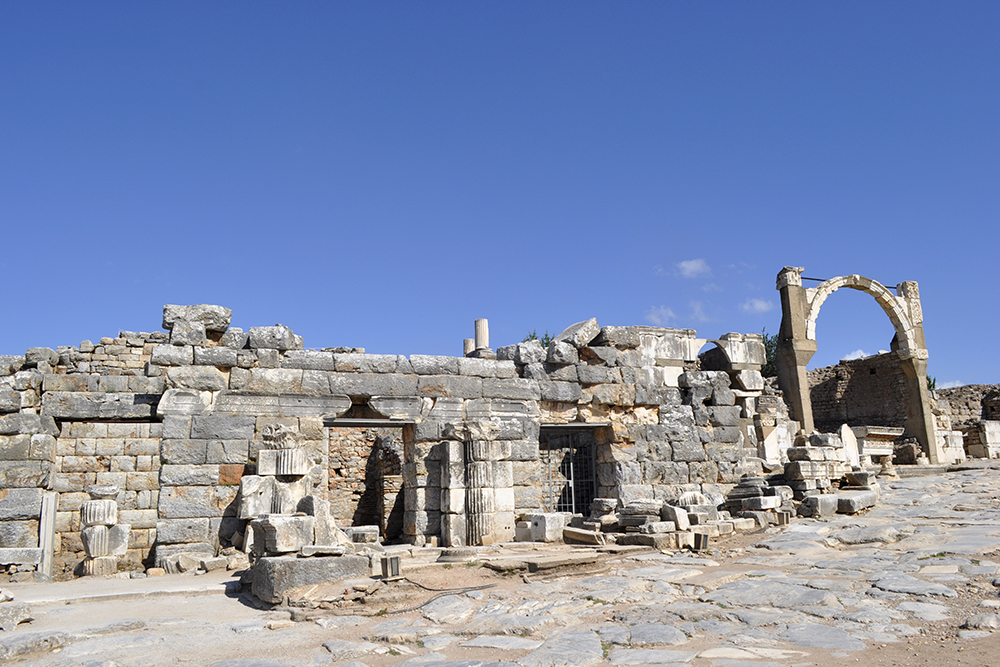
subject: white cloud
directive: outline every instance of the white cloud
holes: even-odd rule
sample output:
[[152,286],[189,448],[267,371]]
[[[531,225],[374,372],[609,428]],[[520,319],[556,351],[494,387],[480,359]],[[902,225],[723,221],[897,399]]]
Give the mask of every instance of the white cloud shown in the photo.
[[947,389],[959,387],[966,385],[961,381],[951,381],[947,382],[936,384],[936,389]]
[[648,321],[657,326],[666,326],[673,320],[677,318],[671,309],[661,305],[658,307],[651,307],[647,312],[645,317]]
[[676,266],[681,275],[686,278],[693,278],[703,274],[707,274],[711,271],[709,266],[704,259],[693,259],[679,262]]
[[752,298],[741,305],[741,310],[750,313],[764,313],[774,309],[774,302],[756,298]]
[[691,301],[692,314],[691,317],[698,322],[710,322],[714,320],[705,313],[703,304],[698,301]]
[[720,292],[724,291],[722,287],[714,283],[709,283],[701,287],[701,289],[706,292]]
[[861,359],[866,357],[871,356],[861,349],[857,349],[842,357],[840,361],[847,361]]

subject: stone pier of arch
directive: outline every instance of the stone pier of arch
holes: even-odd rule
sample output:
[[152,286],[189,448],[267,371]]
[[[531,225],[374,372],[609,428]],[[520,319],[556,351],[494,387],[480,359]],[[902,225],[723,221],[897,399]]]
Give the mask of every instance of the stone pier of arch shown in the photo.
[[905,430],[916,438],[932,464],[946,463],[937,439],[926,378],[928,354],[923,331],[923,318],[918,285],[913,281],[905,281],[896,286],[896,294],[879,282],[856,274],[837,277],[822,282],[815,288],[805,288],[802,284],[804,267],[784,267],[778,274],[776,287],[781,294],[782,320],[778,336],[777,365],[779,384],[790,404],[794,418],[798,420],[806,432],[813,432],[814,425],[806,366],[817,350],[816,323],[822,304],[836,290],[846,288],[861,291],[873,297],[889,318],[896,333],[892,346],[906,377],[909,397]]

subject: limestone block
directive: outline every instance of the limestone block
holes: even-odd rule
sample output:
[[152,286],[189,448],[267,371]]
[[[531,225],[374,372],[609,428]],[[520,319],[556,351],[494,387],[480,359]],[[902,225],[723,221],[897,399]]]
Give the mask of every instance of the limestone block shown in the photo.
[[391,419],[415,420],[420,418],[424,407],[424,400],[419,397],[407,397],[373,396],[369,401],[370,407],[386,418]]
[[739,425],[741,408],[737,406],[727,405],[728,406],[716,405],[706,407],[709,417],[709,423],[713,426],[720,427],[734,427]]
[[244,349],[248,347],[249,338],[249,334],[238,327],[232,327],[223,334],[220,340],[220,345],[235,350]]
[[417,393],[417,377],[412,375],[363,373],[336,373],[330,375],[331,393],[355,396],[411,396]]
[[82,529],[81,534],[82,542],[88,558],[96,558],[109,555],[108,527],[104,525],[95,525]]
[[323,558],[298,558],[291,556],[259,558],[254,565],[252,589],[254,595],[264,602],[275,604],[280,603],[289,592],[298,587],[338,581],[343,579],[368,576],[370,572],[369,559],[365,556],[346,556]]
[[237,508],[234,504],[237,488],[233,486],[180,486],[176,487],[164,487],[159,490],[158,509],[160,517],[165,518],[218,517],[228,513],[235,514]]
[[15,413],[19,411],[21,407],[21,397],[19,392],[4,388],[0,388],[0,413]]
[[556,335],[555,340],[569,343],[578,349],[588,345],[601,333],[601,329],[595,317],[591,319],[573,324],[568,327],[557,336]]
[[235,349],[223,346],[217,346],[212,348],[194,347],[194,364],[202,366],[207,366],[229,368],[237,366],[237,353]]
[[31,436],[26,434],[17,434],[19,435],[0,436],[0,460],[20,461],[28,458]]
[[173,416],[198,414],[204,412],[211,400],[211,394],[193,389],[171,388],[163,393],[156,408],[157,416]]
[[208,543],[202,543],[166,544],[157,543],[154,547],[152,553],[155,567],[163,568],[172,573],[180,572],[175,561],[180,554],[187,554],[191,556],[196,568],[201,558],[214,557],[215,553],[214,548]]
[[84,576],[111,576],[117,572],[118,558],[113,556],[104,556],[90,559],[83,560],[83,572]]
[[39,565],[41,560],[42,552],[42,548],[6,547],[0,547],[0,564]]
[[0,547],[9,548],[32,548],[39,547],[39,520],[28,520],[26,521],[12,521],[0,522]]
[[249,330],[249,347],[253,349],[271,349],[283,351],[296,349],[296,342],[294,333],[289,327],[279,324],[274,326],[262,327],[251,327]]
[[735,378],[737,383],[740,388],[746,391],[763,391],[764,387],[764,380],[760,372],[755,370],[743,370],[736,373]]
[[563,541],[570,543],[600,545],[604,545],[608,543],[608,535],[601,532],[588,530],[566,526],[563,530]]
[[878,496],[877,492],[873,490],[858,490],[856,491],[842,491],[836,494],[837,504],[836,512],[844,514],[853,514],[864,509],[874,506],[877,502]]
[[440,504],[440,508],[443,513],[460,514],[464,514],[466,507],[466,489],[462,488],[442,488],[440,492],[441,496]]
[[159,519],[155,525],[156,529],[157,543],[162,544],[171,544],[201,542],[210,542],[208,518],[186,518],[182,519]]
[[689,528],[690,524],[687,510],[673,505],[663,504],[660,513],[660,517],[665,521],[671,522],[675,525],[677,530],[684,531]]
[[514,489],[510,487],[498,488],[494,490],[494,501],[497,513],[514,512],[516,507]]
[[303,545],[310,545],[314,543],[314,532],[315,518],[307,515],[297,515],[267,514],[258,519],[254,519],[251,523],[255,532],[255,548],[259,547],[256,543],[259,538],[263,547],[262,551],[268,554],[278,554],[299,551]]
[[163,464],[159,472],[159,478],[161,486],[200,486],[217,485],[219,481],[219,465],[185,465]]
[[8,489],[0,489],[0,521],[20,521],[40,518],[42,498],[44,490],[40,488],[12,488]]
[[107,526],[111,526],[117,523],[117,504],[115,500],[91,500],[83,503],[80,509],[80,516],[81,524],[86,527],[100,525]]
[[546,361],[551,364],[565,365],[568,364],[576,364],[579,360],[579,355],[577,349],[570,343],[565,341],[553,340],[548,347]]
[[194,359],[194,354],[192,346],[178,346],[167,344],[162,344],[153,347],[151,354],[150,364],[157,366],[180,366],[193,364]]
[[244,416],[201,415],[192,417],[191,438],[196,439],[248,439],[253,437],[256,423],[256,417]]
[[462,547],[466,546],[467,536],[467,522],[464,514],[443,514],[441,518],[441,526],[443,546],[452,547]]
[[673,521],[651,521],[640,526],[639,532],[648,534],[673,532],[678,529]]
[[231,309],[216,305],[200,304],[198,305],[165,305],[163,309],[163,316],[162,325],[165,330],[172,330],[175,323],[179,321],[196,322],[201,323],[207,331],[224,332],[229,328],[232,313]]
[[581,389],[578,384],[569,382],[559,382],[540,380],[538,384],[541,400],[570,403],[576,403],[581,398]]
[[743,498],[741,502],[743,509],[752,511],[756,510],[777,509],[782,505],[782,498],[779,496],[758,496],[754,497]]
[[170,343],[175,346],[192,345],[199,345],[207,340],[205,325],[201,322],[192,322],[184,320],[176,320],[172,326],[170,336]]
[[373,544],[379,542],[379,530],[378,526],[368,525],[362,526],[355,526],[348,528],[344,531],[349,537],[353,543],[364,544]]
[[418,375],[455,375],[459,373],[459,365],[457,357],[426,355],[411,355],[409,361],[413,372]]
[[333,516],[330,511],[329,502],[315,495],[307,495],[300,500],[297,506],[297,511],[302,512],[314,518],[314,543],[318,545],[337,545],[342,543],[346,538],[340,530],[336,528]]
[[799,513],[805,516],[819,517],[830,516],[838,512],[839,500],[837,496],[832,494],[820,494],[805,497],[800,506]]
[[515,378],[507,379],[499,379],[487,378],[482,380],[482,396],[486,398],[517,400],[537,400],[541,398],[539,384],[537,380]]
[[532,530],[532,541],[539,542],[557,542],[562,540],[562,532],[568,523],[568,517],[572,516],[565,513],[543,513],[539,514],[530,515]]
[[[421,395],[431,397],[450,397],[474,399],[483,397],[483,383],[492,381],[474,377],[443,375],[422,375],[417,378],[417,390]],[[513,382],[513,380],[493,380],[495,382]]]

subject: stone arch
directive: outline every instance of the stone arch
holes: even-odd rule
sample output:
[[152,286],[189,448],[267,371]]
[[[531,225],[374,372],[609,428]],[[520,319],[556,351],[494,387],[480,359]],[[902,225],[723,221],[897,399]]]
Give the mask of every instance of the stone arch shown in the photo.
[[910,399],[907,406],[906,429],[917,437],[932,463],[944,462],[944,453],[938,443],[926,380],[928,352],[925,348],[922,311],[917,283],[911,281],[900,283],[896,288],[898,295],[874,280],[855,274],[839,277],[824,281],[814,288],[807,289],[802,286],[804,268],[786,266],[777,275],[776,287],[781,294],[782,320],[777,347],[777,368],[779,385],[790,403],[794,417],[806,432],[813,432],[814,424],[806,367],[817,349],[816,323],[821,307],[830,294],[843,287],[862,291],[872,296],[890,319],[896,332],[897,354],[901,360]]
[[889,318],[897,334],[900,352],[906,355],[911,355],[921,348],[916,339],[912,322],[907,314],[890,290],[876,281],[856,274],[829,279],[816,287],[806,315],[806,335],[809,340],[816,340],[816,322],[821,308],[826,299],[837,290],[845,287],[864,292],[873,297]]

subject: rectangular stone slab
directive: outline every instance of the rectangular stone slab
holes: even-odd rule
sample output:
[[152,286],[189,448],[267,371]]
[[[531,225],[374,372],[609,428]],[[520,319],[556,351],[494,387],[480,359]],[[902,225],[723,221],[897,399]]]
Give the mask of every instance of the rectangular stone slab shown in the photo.
[[369,577],[369,559],[364,556],[345,556],[318,558],[299,558],[291,556],[259,558],[254,565],[252,591],[260,600],[273,604],[279,603],[291,590],[301,586],[313,585],[355,577]]

